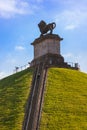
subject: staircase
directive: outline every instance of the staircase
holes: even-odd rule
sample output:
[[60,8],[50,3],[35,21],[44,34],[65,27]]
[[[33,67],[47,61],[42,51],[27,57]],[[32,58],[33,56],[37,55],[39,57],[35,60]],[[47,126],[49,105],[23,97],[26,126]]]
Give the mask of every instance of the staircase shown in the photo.
[[35,71],[33,77],[31,90],[30,95],[28,101],[27,109],[26,112],[23,126],[23,130],[38,130],[39,126],[40,119],[42,106],[43,101],[44,93],[45,84],[47,75],[47,69],[44,65],[44,63],[42,63],[38,65],[35,69]]

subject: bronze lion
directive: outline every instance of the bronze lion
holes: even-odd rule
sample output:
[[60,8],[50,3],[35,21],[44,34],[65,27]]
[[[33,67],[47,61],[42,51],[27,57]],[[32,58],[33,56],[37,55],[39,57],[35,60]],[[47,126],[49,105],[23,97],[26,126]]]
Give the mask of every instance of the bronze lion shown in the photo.
[[53,30],[56,26],[56,23],[54,22],[48,24],[47,25],[45,21],[41,20],[39,24],[38,23],[39,30],[40,28],[41,35],[39,36],[43,36],[43,34],[46,34],[49,30],[51,35],[53,31]]

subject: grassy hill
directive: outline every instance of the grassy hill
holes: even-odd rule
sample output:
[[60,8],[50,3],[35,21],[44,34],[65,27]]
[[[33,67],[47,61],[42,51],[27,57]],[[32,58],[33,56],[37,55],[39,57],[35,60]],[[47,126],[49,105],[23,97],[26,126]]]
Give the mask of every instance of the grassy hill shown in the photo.
[[[47,80],[45,94],[44,98],[45,97],[42,110],[42,116],[40,126],[40,130],[87,130],[87,74],[79,72],[79,71],[57,68],[50,68],[48,72],[48,76]],[[0,130],[21,130],[22,128],[22,124],[24,116],[25,108],[29,92],[30,92],[30,86],[32,78],[33,71],[32,69],[28,69],[8,77],[2,80],[0,80]]]
[[27,100],[30,88],[30,85],[31,83],[33,70],[31,69],[27,69],[27,70],[17,73],[4,79],[0,81],[0,130],[22,130],[22,124],[24,116],[25,105]]
[[55,68],[53,68],[49,70],[48,74],[48,78],[46,87],[44,103],[43,105],[41,122],[40,126],[40,130],[87,130],[87,74],[82,73],[78,71],[73,70],[61,69]]

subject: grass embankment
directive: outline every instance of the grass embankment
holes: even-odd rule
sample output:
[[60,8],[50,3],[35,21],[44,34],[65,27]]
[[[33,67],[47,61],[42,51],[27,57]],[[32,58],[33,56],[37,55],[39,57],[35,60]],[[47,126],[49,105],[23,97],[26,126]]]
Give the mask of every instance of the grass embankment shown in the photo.
[[45,97],[42,112],[42,116],[40,126],[40,130],[87,130],[87,74],[82,73],[78,71],[65,69],[55,68],[51,68],[53,69],[49,69],[47,82],[46,86]]
[[[78,71],[65,69],[55,68],[49,69],[48,76],[48,77],[46,85],[45,97],[43,106],[40,130],[87,130],[87,74],[82,73]],[[21,130],[22,128],[22,124],[24,117],[24,111],[29,92],[30,88],[29,88],[31,83],[33,70],[32,69],[28,69],[8,77],[2,80],[0,80],[0,130]]]
[[30,88],[30,85],[31,83],[33,70],[32,69],[29,69],[25,70],[21,72],[15,74],[4,79],[0,80],[0,130],[22,130],[22,124],[24,117],[24,113],[25,107],[29,92]]

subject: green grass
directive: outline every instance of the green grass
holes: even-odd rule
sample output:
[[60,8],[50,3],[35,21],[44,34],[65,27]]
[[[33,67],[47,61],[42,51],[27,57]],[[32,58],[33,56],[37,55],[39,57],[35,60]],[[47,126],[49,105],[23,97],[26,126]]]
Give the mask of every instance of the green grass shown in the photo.
[[[48,76],[47,80],[43,106],[40,126],[40,130],[87,130],[87,74],[79,72],[79,71],[57,68],[50,68],[48,72]],[[23,71],[15,74],[4,79],[0,80],[0,130],[22,130],[22,125],[24,117],[25,109],[26,104],[30,90],[31,83],[33,71],[33,69],[27,69]]]
[[46,88],[44,100],[42,111],[41,121],[40,126],[40,130],[87,130],[87,74],[77,71],[73,70],[56,68],[51,68],[53,69],[49,69],[47,82],[46,84]]
[[31,83],[33,70],[31,69],[27,69],[23,71],[15,74],[4,79],[0,80],[0,130],[22,130],[22,125],[24,117],[25,108],[26,104],[30,89],[30,85]]

